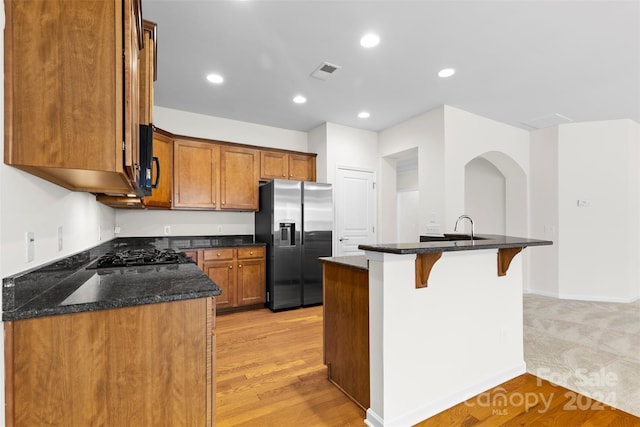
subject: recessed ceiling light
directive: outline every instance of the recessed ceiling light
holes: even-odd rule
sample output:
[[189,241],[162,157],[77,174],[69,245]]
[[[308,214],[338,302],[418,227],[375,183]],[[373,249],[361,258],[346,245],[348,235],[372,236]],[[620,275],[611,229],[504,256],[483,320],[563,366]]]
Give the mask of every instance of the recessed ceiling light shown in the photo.
[[358,115],[359,118],[365,119],[370,117],[370,113],[365,111],[361,112]]
[[301,104],[306,103],[307,99],[303,96],[302,95],[298,95],[294,97],[293,100],[294,103]]
[[368,48],[374,47],[378,45],[380,41],[380,39],[378,35],[371,33],[364,35],[360,40],[361,47],[362,46]]
[[210,74],[206,77],[208,81],[215,84],[219,84],[223,83],[224,79],[221,75],[217,74]]
[[451,76],[455,74],[455,69],[451,68],[447,68],[443,69],[438,72],[438,76],[442,78],[446,78]]

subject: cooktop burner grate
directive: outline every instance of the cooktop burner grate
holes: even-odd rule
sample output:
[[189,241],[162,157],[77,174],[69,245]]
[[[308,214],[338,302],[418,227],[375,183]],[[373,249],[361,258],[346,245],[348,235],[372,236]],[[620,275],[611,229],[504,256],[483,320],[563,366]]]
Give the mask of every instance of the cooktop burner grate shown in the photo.
[[160,250],[152,249],[128,249],[115,252],[109,252],[99,258],[96,263],[88,268],[107,268],[165,264],[179,264],[193,262],[186,254],[169,249]]

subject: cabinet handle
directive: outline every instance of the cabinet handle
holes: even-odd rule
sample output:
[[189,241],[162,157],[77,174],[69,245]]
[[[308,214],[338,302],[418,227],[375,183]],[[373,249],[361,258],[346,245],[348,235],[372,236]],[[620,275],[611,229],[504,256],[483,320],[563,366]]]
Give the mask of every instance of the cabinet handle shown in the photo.
[[250,251],[250,255],[253,255],[253,251]]
[[224,200],[221,204],[224,206],[225,204]]
[[221,255],[220,251],[219,253],[218,251],[217,256],[220,257]]
[[242,264],[240,264],[239,263],[238,268],[242,268]]
[[232,269],[234,267],[231,265],[230,264],[229,269]]

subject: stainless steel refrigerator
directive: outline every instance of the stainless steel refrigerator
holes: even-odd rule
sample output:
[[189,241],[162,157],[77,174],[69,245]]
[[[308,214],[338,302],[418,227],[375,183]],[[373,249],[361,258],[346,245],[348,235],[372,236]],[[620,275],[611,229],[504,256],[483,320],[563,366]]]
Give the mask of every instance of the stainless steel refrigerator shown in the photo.
[[331,184],[285,180],[274,180],[260,186],[259,210],[255,215],[255,241],[267,244],[267,305],[272,311],[322,304],[322,267],[317,257],[332,256],[333,198]]

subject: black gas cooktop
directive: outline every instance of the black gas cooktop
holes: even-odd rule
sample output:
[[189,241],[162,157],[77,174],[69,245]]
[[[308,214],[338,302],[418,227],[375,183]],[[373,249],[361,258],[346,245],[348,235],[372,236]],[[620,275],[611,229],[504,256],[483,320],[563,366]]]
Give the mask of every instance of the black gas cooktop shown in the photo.
[[194,261],[181,252],[177,252],[172,249],[165,249],[161,250],[153,249],[127,249],[115,252],[109,252],[102,256],[94,263],[87,267],[92,269],[137,266],[170,264],[182,264]]

